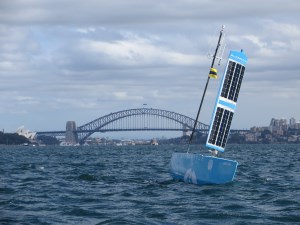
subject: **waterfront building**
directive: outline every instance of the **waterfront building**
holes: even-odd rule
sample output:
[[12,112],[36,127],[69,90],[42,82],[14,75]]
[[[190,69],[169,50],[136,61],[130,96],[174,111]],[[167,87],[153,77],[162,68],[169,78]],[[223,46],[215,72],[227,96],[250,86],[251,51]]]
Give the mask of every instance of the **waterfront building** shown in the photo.
[[292,117],[291,119],[290,117],[290,123],[289,124],[290,128],[295,129],[296,125],[296,119]]

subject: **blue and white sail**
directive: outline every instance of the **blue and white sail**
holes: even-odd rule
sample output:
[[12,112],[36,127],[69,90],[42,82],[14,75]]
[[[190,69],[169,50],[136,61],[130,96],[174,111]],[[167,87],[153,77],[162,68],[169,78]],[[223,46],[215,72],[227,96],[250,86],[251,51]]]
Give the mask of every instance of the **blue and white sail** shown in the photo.
[[228,138],[232,120],[236,107],[238,97],[240,90],[241,84],[244,76],[245,68],[248,59],[246,55],[241,51],[230,51],[229,57],[223,77],[220,86],[219,91],[216,102],[210,127],[206,145],[207,147],[223,152]]
[[[227,141],[232,120],[234,114],[239,93],[244,74],[247,57],[243,52],[231,51],[229,57],[219,90],[214,110],[206,146],[219,151],[224,151],[225,146]],[[173,153],[171,160],[171,175],[176,179],[182,180],[189,183],[200,184],[224,184],[233,181],[238,164],[238,161],[210,156],[205,156],[200,154],[178,153]]]
[[245,70],[245,66],[247,62],[247,56],[241,51],[231,51],[229,57],[221,83],[214,109],[206,145],[208,147],[218,151],[213,151],[213,156],[207,156],[200,154],[190,154],[189,149],[200,113],[202,105],[210,78],[217,78],[217,70],[214,66],[222,41],[224,26],[222,26],[210,69],[209,75],[205,86],[195,122],[189,141],[187,153],[179,153],[173,152],[171,160],[171,174],[175,179],[182,180],[189,183],[200,184],[222,184],[233,181],[238,164],[238,161],[216,157],[215,152],[224,150],[227,141],[232,120],[234,114],[239,93]]

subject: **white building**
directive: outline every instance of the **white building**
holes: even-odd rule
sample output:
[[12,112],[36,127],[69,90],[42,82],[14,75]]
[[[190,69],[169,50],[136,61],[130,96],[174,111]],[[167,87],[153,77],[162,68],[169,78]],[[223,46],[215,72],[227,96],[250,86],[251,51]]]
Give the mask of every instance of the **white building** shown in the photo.
[[25,129],[24,126],[22,126],[18,128],[16,132],[18,134],[32,140],[35,138],[36,132],[32,132],[28,130]]

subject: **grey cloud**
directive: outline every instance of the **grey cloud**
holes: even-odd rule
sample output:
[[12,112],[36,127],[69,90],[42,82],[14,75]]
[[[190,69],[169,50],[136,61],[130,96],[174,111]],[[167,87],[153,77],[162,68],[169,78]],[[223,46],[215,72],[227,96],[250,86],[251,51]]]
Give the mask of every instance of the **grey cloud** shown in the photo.
[[257,0],[253,1],[240,1],[236,0],[226,1],[193,1],[195,0],[183,1],[179,0],[171,1],[165,0],[154,3],[150,1],[133,0],[123,1],[112,0],[108,1],[87,0],[85,1],[61,1],[57,0],[47,1],[29,0],[31,1],[11,0],[2,0],[0,4],[1,13],[0,20],[9,24],[21,24],[25,25],[30,24],[79,24],[101,24],[110,25],[135,24],[172,22],[177,23],[183,20],[196,20],[203,19],[207,21],[225,19],[235,19],[240,17],[259,16],[266,17],[281,12],[297,13],[300,6],[299,2],[291,0],[285,1],[276,0],[271,3],[263,3]]
[[[152,107],[168,109],[194,117],[198,106],[211,61],[206,56],[211,44],[213,48],[222,22],[226,25],[226,40],[227,46],[222,66],[218,68],[220,76],[223,72],[225,63],[229,50],[243,48],[249,57],[249,61],[239,103],[237,125],[244,128],[255,124],[258,117],[263,119],[276,115],[289,117],[288,107],[299,100],[296,94],[299,81],[298,53],[300,49],[300,28],[295,16],[300,10],[300,1],[273,1],[271,5],[257,0],[244,2],[235,0],[227,1],[160,1],[154,5],[152,1],[43,1],[31,0],[27,1],[1,0],[0,5],[0,78],[1,104],[8,106],[0,112],[6,122],[2,126],[11,128],[18,127],[28,120],[30,130],[64,126],[64,121],[75,117],[79,124],[107,113],[127,108],[140,107],[145,102]],[[211,82],[201,120],[209,122],[214,100],[220,80]],[[53,112],[59,113],[62,117],[54,122],[43,121],[41,114],[50,119]],[[254,106],[260,109],[255,118],[248,119],[248,113]],[[13,120],[11,113],[18,113],[22,115]],[[295,114],[300,114],[299,109],[294,109]],[[260,98],[261,102],[253,101]],[[277,104],[286,110],[279,108]]]

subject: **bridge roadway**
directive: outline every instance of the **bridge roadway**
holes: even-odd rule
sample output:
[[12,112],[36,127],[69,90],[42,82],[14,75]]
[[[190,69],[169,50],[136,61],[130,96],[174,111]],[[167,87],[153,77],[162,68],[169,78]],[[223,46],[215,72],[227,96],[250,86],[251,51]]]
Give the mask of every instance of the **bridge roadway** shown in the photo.
[[[142,129],[134,128],[130,129],[130,128],[128,129],[110,129],[84,130],[77,130],[72,132],[77,133],[94,133],[101,132],[99,133],[112,132],[118,132],[134,131],[181,131],[186,132],[184,131],[189,131],[191,130],[172,128],[140,128]],[[66,133],[66,131],[37,131],[39,132],[35,132],[39,135],[47,135],[60,136],[64,136]],[[196,132],[199,132],[208,133],[208,129],[198,130],[196,128]]]
[[[194,126],[195,120],[189,117],[173,112],[165,110],[149,108],[138,108],[136,109],[130,109],[116,112],[103,116],[81,126],[76,127],[75,121],[68,121],[66,127],[66,131],[38,131],[37,134],[38,135],[65,136],[77,141],[82,143],[91,135],[96,132],[109,132],[132,131],[178,131],[187,132],[192,130]],[[201,122],[197,121],[196,128],[196,132],[199,132],[207,134],[209,126]],[[247,132],[247,130],[233,130],[230,132]]]
[[[99,133],[112,132],[122,132],[131,131],[180,131],[184,132],[188,131],[183,129],[179,129],[173,128],[175,129],[169,128],[171,129],[165,128],[166,129],[154,128],[146,128],[142,129],[108,129],[88,130],[84,130],[72,131],[75,133],[94,133],[101,132]],[[41,135],[60,136],[65,136],[66,132],[67,131],[39,131],[38,130],[37,135]],[[233,129],[229,131],[232,133],[240,133],[249,132],[249,130],[247,129]],[[194,131],[204,133],[208,133],[208,129],[198,130],[197,129]],[[189,131],[191,131],[191,130],[187,130]]]

